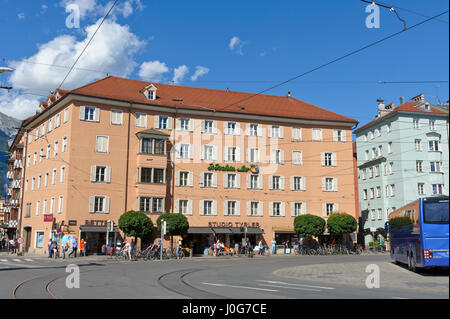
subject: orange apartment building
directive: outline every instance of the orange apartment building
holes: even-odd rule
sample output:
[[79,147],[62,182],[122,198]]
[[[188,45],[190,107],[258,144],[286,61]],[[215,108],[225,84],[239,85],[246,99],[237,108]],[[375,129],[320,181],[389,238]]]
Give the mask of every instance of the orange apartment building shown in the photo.
[[[296,215],[308,213],[326,217],[335,210],[355,215],[355,182],[353,162],[352,129],[358,121],[301,101],[290,96],[257,95],[246,93],[152,83],[110,76],[71,91],[59,90],[40,106],[40,112],[23,122],[22,127],[10,150],[22,145],[23,168],[18,229],[25,239],[24,251],[45,253],[47,240],[60,232],[85,237],[91,252],[98,252],[106,237],[106,220],[112,220],[117,226],[119,217],[127,210],[145,211],[155,224],[159,215],[164,212],[181,213],[187,216],[190,226],[189,233],[183,238],[185,244],[194,246],[195,253],[201,253],[212,239],[219,237],[229,246],[245,237],[269,244],[274,237],[278,243],[294,239],[293,222]],[[112,235],[117,240],[120,236],[116,226]]]

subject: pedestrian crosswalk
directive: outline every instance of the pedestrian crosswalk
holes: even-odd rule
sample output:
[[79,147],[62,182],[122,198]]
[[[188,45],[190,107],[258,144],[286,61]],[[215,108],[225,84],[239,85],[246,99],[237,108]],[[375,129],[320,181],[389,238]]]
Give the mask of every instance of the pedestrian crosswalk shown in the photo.
[[0,270],[14,269],[27,268],[36,268],[40,267],[47,266],[51,260],[40,259],[26,258],[4,257],[0,257]]

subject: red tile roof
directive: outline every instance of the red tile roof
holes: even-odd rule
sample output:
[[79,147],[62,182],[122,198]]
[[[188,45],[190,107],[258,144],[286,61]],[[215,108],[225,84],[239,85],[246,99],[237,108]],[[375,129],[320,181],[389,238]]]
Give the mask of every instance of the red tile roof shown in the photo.
[[375,119],[356,129],[355,132],[359,132],[362,129],[366,127],[371,125],[376,122],[384,119],[387,117],[399,112],[413,112],[417,113],[434,114],[441,114],[447,116],[449,115],[446,113],[430,107],[430,110],[425,110],[421,108],[417,107],[421,103],[410,101],[411,102],[406,102],[399,106],[395,108],[390,112],[386,114],[381,117]]
[[[288,118],[320,120],[357,123],[357,120],[335,113],[291,97],[268,95],[231,91],[191,87],[154,83],[109,76],[105,78],[73,90],[68,93],[100,97],[110,99],[165,106],[182,107],[201,110],[210,109],[217,111],[231,112],[247,114],[284,117]],[[142,95],[142,90],[151,83],[157,88],[157,100],[148,100]]]

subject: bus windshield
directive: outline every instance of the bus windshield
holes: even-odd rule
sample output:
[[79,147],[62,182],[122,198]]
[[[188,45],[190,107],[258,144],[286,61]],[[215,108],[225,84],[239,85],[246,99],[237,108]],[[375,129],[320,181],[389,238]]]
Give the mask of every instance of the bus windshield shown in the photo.
[[433,224],[449,224],[449,200],[439,200],[441,201],[424,203],[424,223]]

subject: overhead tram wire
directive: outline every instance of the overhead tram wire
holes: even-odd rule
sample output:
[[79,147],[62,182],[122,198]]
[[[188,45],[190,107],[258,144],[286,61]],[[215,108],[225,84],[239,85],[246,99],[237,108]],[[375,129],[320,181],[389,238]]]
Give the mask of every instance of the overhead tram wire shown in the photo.
[[449,12],[449,10],[447,10],[431,17],[395,33],[357,49],[335,59],[316,67],[282,82],[276,85],[270,87],[252,95],[231,104],[227,105],[220,109],[215,111],[220,111],[230,107],[248,100],[269,91],[309,74],[335,63],[355,54],[388,40],[394,37],[428,22]]
[[73,64],[64,78],[58,87],[55,91],[61,88],[67,78],[85,51],[88,47],[98,31],[112,10],[115,6],[118,1],[119,0],[115,0],[115,1],[112,5],[109,10],[103,18],[101,22],[95,31],[82,51],[79,55],[76,60]]

